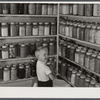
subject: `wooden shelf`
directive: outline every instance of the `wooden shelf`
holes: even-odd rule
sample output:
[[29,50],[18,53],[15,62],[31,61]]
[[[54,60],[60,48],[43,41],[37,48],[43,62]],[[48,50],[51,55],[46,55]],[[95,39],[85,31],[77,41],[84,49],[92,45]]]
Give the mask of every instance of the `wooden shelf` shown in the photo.
[[70,60],[67,58],[60,56],[58,56],[76,65],[89,72],[99,77],[100,77],[100,74],[97,73],[92,71],[89,69],[88,69],[85,67],[79,64],[78,64],[75,62],[71,60]]
[[100,17],[90,16],[83,16],[71,15],[61,15],[60,13],[60,17],[62,17],[66,18],[66,17],[71,20],[83,21],[88,22],[100,22]]
[[72,87],[75,87],[75,85],[74,85],[65,78],[67,77],[63,77],[59,74],[60,77],[65,81]]
[[76,42],[76,43],[84,46],[87,47],[94,49],[100,50],[100,45],[91,43],[89,42],[84,41],[73,38],[69,37],[59,34],[59,36],[69,39]]

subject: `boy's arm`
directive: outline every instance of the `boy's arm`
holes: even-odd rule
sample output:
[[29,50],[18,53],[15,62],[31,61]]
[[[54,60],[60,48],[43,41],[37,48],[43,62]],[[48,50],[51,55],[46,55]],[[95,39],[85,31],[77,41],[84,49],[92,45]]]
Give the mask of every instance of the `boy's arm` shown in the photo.
[[55,78],[53,74],[51,73],[49,74],[48,75],[51,80],[52,80],[56,79]]

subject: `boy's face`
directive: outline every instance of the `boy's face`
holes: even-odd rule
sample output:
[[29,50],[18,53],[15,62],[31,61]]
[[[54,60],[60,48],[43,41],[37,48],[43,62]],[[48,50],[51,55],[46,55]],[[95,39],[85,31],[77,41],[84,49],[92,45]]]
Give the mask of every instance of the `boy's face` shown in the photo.
[[44,49],[40,51],[39,56],[39,60],[43,62],[46,62],[48,57],[48,51]]

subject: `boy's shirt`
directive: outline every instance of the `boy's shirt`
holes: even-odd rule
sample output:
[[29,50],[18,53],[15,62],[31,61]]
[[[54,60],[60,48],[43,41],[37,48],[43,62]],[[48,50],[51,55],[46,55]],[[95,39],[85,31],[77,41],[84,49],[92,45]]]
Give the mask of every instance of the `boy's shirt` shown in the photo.
[[51,73],[52,73],[49,67],[45,65],[46,64],[38,60],[37,63],[36,67],[37,75],[39,81],[47,81],[51,79],[47,76]]

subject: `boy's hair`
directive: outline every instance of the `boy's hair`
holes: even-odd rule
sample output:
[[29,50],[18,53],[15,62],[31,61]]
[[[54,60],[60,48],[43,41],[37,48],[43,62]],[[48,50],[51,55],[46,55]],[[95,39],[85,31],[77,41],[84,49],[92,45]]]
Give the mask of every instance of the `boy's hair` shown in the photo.
[[43,46],[39,46],[39,48],[38,46],[35,52],[35,55],[38,59],[39,52],[42,50],[48,51],[48,49],[47,48]]

